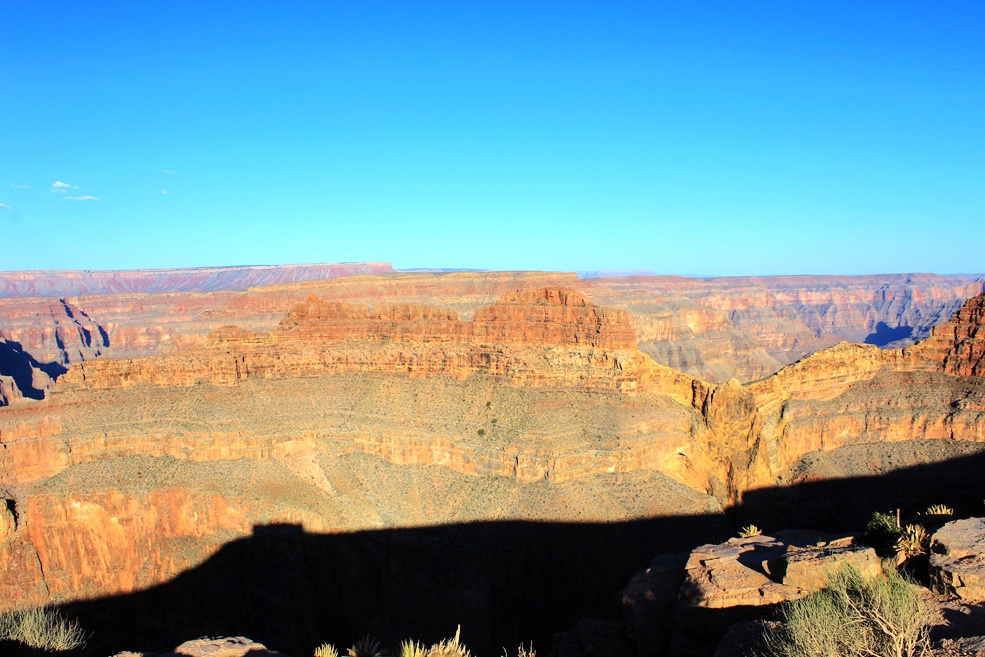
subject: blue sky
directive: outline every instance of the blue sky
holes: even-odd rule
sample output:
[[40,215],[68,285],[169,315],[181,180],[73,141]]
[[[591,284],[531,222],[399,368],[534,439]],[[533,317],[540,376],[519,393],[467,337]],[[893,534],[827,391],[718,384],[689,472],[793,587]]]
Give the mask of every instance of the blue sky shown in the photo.
[[0,270],[156,267],[387,260],[397,266],[567,270],[648,269],[667,274],[700,275],[985,271],[985,2],[750,3],[402,2],[46,2],[5,0],[0,15]]

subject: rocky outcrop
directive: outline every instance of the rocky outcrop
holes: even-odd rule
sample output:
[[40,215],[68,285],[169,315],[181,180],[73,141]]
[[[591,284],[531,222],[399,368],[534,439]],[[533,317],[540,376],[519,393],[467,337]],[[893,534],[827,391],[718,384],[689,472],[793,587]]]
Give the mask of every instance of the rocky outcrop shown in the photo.
[[823,587],[831,574],[849,565],[869,577],[882,573],[881,561],[872,548],[855,545],[852,536],[836,537],[817,532],[787,531],[770,536],[731,539],[725,543],[699,546],[688,555],[665,555],[657,558],[647,570],[636,574],[623,593],[623,604],[627,611],[628,632],[637,642],[637,654],[641,657],[663,655],[711,655],[726,630],[736,622],[768,616],[778,604],[800,598]]
[[985,376],[985,294],[973,298],[963,305],[950,320],[934,327],[929,338],[912,348],[910,352],[913,356],[925,359],[937,365],[946,373],[958,376]]
[[965,601],[977,603],[985,603],[985,518],[970,518],[949,522],[936,531],[931,538],[930,561],[930,571],[931,581],[935,589],[943,593],[954,595]]

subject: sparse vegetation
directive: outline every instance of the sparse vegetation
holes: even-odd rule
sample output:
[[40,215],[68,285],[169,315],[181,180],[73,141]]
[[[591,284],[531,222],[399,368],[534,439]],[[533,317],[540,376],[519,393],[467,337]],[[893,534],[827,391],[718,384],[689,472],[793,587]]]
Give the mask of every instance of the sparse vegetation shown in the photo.
[[314,652],[314,657],[339,657],[339,652],[333,645],[326,643],[318,646]]
[[739,533],[739,537],[744,538],[748,538],[762,535],[762,530],[755,525],[753,523],[742,528]]
[[485,432],[486,431],[482,428],[480,428],[479,430],[478,428],[477,434],[480,436],[484,436]]
[[884,577],[868,579],[850,566],[832,576],[827,587],[787,605],[781,614],[781,623],[766,634],[767,644],[776,657],[917,657],[928,653],[931,614],[916,587],[901,575],[891,571]]
[[0,614],[0,640],[16,641],[36,649],[55,652],[72,650],[84,646],[86,636],[76,622],[68,620],[52,609],[45,606],[22,610],[18,610]]
[[[531,643],[529,647],[525,647],[522,643],[518,646],[516,653],[517,657],[536,657],[536,653]],[[504,649],[503,657],[511,657],[504,647]]]

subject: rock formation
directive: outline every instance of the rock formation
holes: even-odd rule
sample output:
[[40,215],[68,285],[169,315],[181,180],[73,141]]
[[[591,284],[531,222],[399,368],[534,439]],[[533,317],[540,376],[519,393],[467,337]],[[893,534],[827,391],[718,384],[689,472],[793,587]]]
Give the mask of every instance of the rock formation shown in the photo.
[[985,602],[985,518],[970,518],[947,523],[935,532],[931,538],[930,575],[933,586],[941,593],[954,595],[964,601],[979,604]]

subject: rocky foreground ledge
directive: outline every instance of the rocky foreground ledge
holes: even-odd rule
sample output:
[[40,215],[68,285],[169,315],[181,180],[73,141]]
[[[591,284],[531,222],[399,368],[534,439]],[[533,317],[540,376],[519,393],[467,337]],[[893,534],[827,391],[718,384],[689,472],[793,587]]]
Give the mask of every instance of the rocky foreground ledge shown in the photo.
[[[853,535],[836,536],[814,531],[791,530],[756,536],[729,539],[725,543],[702,545],[688,553],[657,556],[648,568],[635,574],[623,592],[624,622],[585,619],[569,632],[556,635],[552,646],[542,653],[548,657],[747,657],[761,654],[764,628],[776,622],[771,620],[779,604],[797,600],[826,586],[828,574],[848,566],[869,577],[880,575],[885,564],[874,548],[859,544]],[[971,518],[944,523],[931,537],[927,577],[931,587],[920,590],[935,614],[932,655],[939,657],[965,657],[985,655],[985,518]],[[193,639],[164,654],[122,652],[113,657],[287,657],[243,637]]]

